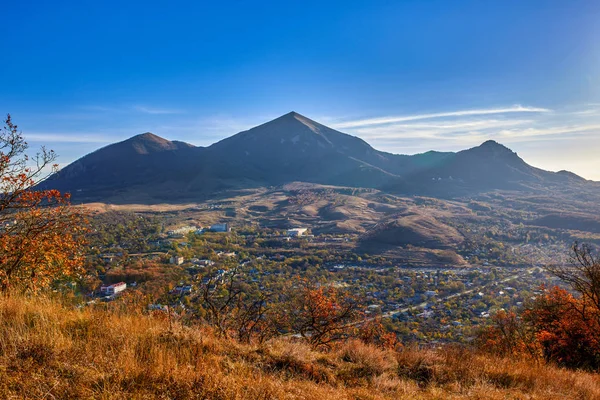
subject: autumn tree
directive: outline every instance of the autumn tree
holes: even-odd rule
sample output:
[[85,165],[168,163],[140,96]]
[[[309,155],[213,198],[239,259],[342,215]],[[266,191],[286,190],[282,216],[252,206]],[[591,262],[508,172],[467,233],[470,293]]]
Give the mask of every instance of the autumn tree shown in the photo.
[[600,314],[594,304],[585,296],[576,297],[562,288],[555,287],[544,291],[542,295],[538,297],[529,309],[524,312],[524,318],[534,331],[536,340],[546,361],[555,363],[570,368],[596,370],[600,369],[600,323]]
[[83,242],[82,237],[85,227],[83,214],[69,205],[69,194],[62,194],[55,190],[36,190],[35,185],[44,179],[56,169],[56,154],[43,148],[31,158],[27,153],[28,145],[8,114],[0,133],[0,291],[5,292],[11,289],[36,290],[46,287],[56,280],[71,277],[80,273],[83,260],[82,246]]
[[388,330],[384,325],[382,316],[380,315],[373,318],[366,318],[361,322],[356,324],[355,334],[358,339],[364,343],[371,344],[384,349],[396,350],[402,347],[402,345],[398,340],[397,334]]
[[518,315],[512,312],[499,312],[493,319],[494,324],[483,331],[479,338],[483,348],[505,355],[526,354],[534,356],[538,353],[546,361],[570,368],[600,370],[600,295],[600,258],[592,253],[592,249],[588,246],[575,243],[572,248],[570,264],[546,266],[546,270],[570,285],[572,292],[558,287],[548,288],[542,287],[542,294],[533,301]]
[[540,354],[540,349],[532,326],[520,315],[512,311],[500,310],[491,317],[492,324],[484,329],[477,338],[477,342],[480,347],[485,350],[501,356],[525,356],[537,359]]
[[233,267],[227,271],[223,270],[207,278],[200,288],[201,303],[204,310],[207,323],[216,329],[217,333],[226,337],[231,337],[246,343],[253,341],[262,342],[274,336],[278,333],[272,313],[271,300],[271,294],[263,290],[257,290],[251,287],[241,279],[240,269]]
[[[582,315],[582,318],[586,319],[590,317],[596,318],[600,317],[598,313],[600,309],[600,258],[587,244],[580,244],[576,242],[572,247],[570,259],[567,264],[551,265],[546,266],[545,270],[559,278],[566,283],[585,300],[587,307],[581,310],[582,313],[590,313],[593,315]],[[596,322],[600,323],[600,319]]]
[[316,348],[323,347],[328,348],[333,343],[356,335],[357,325],[363,322],[364,317],[357,299],[346,292],[337,288],[329,286],[319,286],[306,280],[300,280],[290,292],[289,299],[286,305],[285,315],[281,317],[286,319],[291,333],[298,334],[307,340],[310,345]]

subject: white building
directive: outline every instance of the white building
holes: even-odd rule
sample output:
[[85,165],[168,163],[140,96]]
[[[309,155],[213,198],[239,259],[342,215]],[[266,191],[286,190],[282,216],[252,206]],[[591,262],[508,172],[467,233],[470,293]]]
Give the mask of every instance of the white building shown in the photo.
[[207,259],[196,259],[192,261],[194,264],[202,266],[211,266],[215,264],[214,261]]
[[174,256],[170,258],[170,264],[180,265],[184,262],[184,258],[180,256]]
[[220,224],[215,224],[210,227],[210,230],[214,232],[229,232],[230,230],[230,229],[227,223],[218,223]]
[[304,235],[308,230],[307,228],[293,228],[287,230],[287,234],[288,236],[297,237]]
[[100,290],[101,294],[108,295],[113,295],[125,290],[127,286],[125,282],[120,282],[110,285],[102,285]]

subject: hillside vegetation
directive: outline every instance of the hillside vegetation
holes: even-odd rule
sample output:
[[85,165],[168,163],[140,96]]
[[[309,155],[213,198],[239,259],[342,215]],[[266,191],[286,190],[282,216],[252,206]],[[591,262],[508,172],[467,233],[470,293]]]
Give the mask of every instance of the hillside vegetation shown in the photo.
[[304,344],[285,339],[278,339],[262,345],[245,345],[219,338],[206,327],[187,326],[163,313],[147,314],[132,300],[81,309],[69,305],[63,298],[4,296],[0,297],[0,398],[13,398],[192,399],[394,399],[400,398],[429,399],[467,398],[494,399],[595,399],[600,398],[600,376],[593,374],[570,371],[523,361],[492,357],[462,349],[450,348],[432,350],[414,349],[384,350],[355,341],[343,343],[327,352],[314,351]]

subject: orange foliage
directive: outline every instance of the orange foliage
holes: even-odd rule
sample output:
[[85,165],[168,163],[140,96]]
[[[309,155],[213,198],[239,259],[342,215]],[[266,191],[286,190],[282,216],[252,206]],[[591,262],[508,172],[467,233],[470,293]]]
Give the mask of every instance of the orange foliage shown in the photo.
[[359,306],[357,300],[344,292],[332,287],[316,287],[306,280],[302,280],[294,292],[290,302],[288,312],[289,328],[292,332],[300,334],[304,338],[315,348],[322,347],[329,347],[332,342],[342,340],[352,336],[363,315],[359,310]]
[[383,326],[381,317],[370,319],[359,325],[358,324],[356,335],[362,342],[375,345],[383,349],[392,350],[397,350],[402,348],[402,344],[398,341],[397,335],[393,332],[387,331],[385,327]]
[[576,298],[565,290],[555,287],[544,292],[542,296],[538,298],[532,308],[526,311],[524,316],[534,328],[537,341],[540,345],[545,359],[567,367],[591,369],[597,370],[600,366],[600,327],[598,323],[600,311],[586,297]]
[[493,325],[482,332],[479,337],[479,341],[482,348],[486,350],[501,356],[514,355],[529,357],[534,359],[538,357],[540,353],[539,345],[535,340],[535,335],[530,326],[525,323],[522,318],[512,311],[508,312],[501,310],[492,317]]
[[577,298],[563,289],[556,287],[547,290],[527,309],[520,316],[512,312],[501,311],[493,317],[494,325],[481,333],[479,339],[483,349],[502,355],[511,355],[528,356],[535,359],[542,356],[545,361],[571,368],[596,370],[600,369],[600,339],[599,310],[585,297]]
[[503,354],[519,354],[528,353],[534,357],[540,355],[547,361],[571,368],[594,370],[600,371],[600,257],[593,254],[591,246],[575,244],[571,247],[571,263],[567,264],[550,265],[544,268],[570,286],[575,296],[563,289],[556,287],[549,289],[542,287],[543,293],[519,317],[514,313],[499,312],[494,318],[495,325],[482,332],[479,339],[484,349]]
[[[26,155],[27,145],[8,115],[4,128],[0,132],[0,291],[6,291],[12,288],[27,290],[38,290],[47,286],[55,280],[80,274],[83,262],[82,237],[86,227],[84,215],[70,206],[68,193],[64,195],[55,190],[38,191],[34,189],[35,182],[55,158],[54,153],[43,150],[32,159]],[[30,167],[30,162],[36,166]]]

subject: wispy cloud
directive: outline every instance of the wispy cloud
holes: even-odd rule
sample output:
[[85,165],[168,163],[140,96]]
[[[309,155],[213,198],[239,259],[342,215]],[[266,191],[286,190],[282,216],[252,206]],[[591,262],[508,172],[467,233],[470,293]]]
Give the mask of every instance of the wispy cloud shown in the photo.
[[184,114],[184,110],[173,108],[166,108],[148,105],[146,104],[121,104],[115,105],[90,104],[78,106],[78,109],[89,114],[86,115],[105,114],[105,113],[118,114],[130,114],[141,113],[155,115]]
[[546,136],[566,135],[568,134],[594,132],[595,133],[600,132],[600,124],[589,124],[587,125],[555,126],[538,128],[533,127],[524,129],[509,129],[498,132],[498,136],[505,138],[522,138],[531,139],[535,137]]
[[552,110],[544,108],[523,106],[519,105],[513,105],[515,106],[502,108],[480,109],[462,110],[447,112],[399,116],[382,117],[356,120],[336,123],[331,126],[335,128],[349,128],[388,124],[401,122],[439,118],[472,116],[501,114],[520,113],[542,113],[551,112]]
[[366,139],[385,139],[420,138],[457,139],[457,134],[467,134],[474,132],[481,132],[493,129],[504,129],[517,126],[532,124],[534,121],[530,119],[524,120],[520,119],[516,120],[484,119],[479,120],[465,120],[442,123],[420,123],[390,124],[382,126],[353,128],[351,132],[360,136]]
[[148,114],[182,114],[183,112],[182,110],[172,109],[160,108],[138,105],[136,105],[132,108],[136,111]]
[[68,133],[63,134],[59,133],[27,133],[24,135],[26,142],[43,143],[93,143],[107,144],[112,142],[111,138],[104,135],[92,134]]
[[[582,162],[591,158],[587,149],[600,146],[600,109],[594,104],[587,104],[577,107],[570,106],[562,109],[552,110],[545,108],[520,106],[467,110],[389,117],[376,117],[365,119],[344,120],[331,125],[363,138],[376,148],[387,151],[404,154],[412,154],[429,150],[456,151],[476,146],[489,139],[494,139],[517,151],[527,160],[531,160],[537,166],[551,170],[568,169],[589,178],[600,179],[600,175],[595,172],[600,165],[597,161]],[[595,169],[588,166],[595,165]]]

